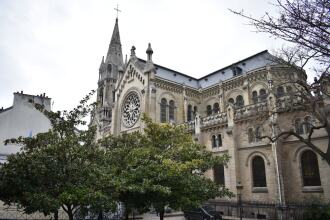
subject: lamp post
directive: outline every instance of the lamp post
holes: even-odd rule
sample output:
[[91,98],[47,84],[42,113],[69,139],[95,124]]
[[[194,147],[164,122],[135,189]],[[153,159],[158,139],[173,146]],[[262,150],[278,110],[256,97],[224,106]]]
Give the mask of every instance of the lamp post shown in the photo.
[[239,214],[240,220],[242,220],[242,196],[241,198],[242,194],[243,185],[241,185],[241,182],[238,182],[236,186],[237,192],[238,202],[239,210]]

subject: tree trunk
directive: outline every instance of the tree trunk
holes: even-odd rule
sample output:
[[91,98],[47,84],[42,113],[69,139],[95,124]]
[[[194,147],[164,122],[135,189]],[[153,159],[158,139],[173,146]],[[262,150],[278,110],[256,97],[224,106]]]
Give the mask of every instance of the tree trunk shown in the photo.
[[58,220],[58,211],[55,211],[54,214],[54,220]]
[[69,220],[73,220],[74,218],[73,219],[73,214],[72,210],[71,205],[68,205],[68,209],[67,212],[69,219]]
[[160,220],[163,220],[164,219],[164,215],[165,211],[164,208],[162,208],[159,213]]
[[97,219],[99,220],[103,220],[103,213],[104,212],[100,211]]

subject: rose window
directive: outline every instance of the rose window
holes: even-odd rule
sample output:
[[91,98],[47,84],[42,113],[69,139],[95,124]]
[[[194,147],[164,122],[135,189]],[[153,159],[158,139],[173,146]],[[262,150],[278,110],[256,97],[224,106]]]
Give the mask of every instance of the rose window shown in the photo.
[[138,96],[135,92],[131,92],[126,98],[123,105],[122,112],[122,120],[123,124],[127,127],[132,127],[137,121],[139,117],[140,113],[140,101]]

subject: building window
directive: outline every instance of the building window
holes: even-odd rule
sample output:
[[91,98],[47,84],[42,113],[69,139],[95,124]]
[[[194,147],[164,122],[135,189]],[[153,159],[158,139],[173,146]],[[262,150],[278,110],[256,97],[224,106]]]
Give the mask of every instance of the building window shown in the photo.
[[286,89],[286,90],[288,94],[292,94],[293,90],[292,92],[292,87],[291,86],[287,86]]
[[217,139],[217,146],[220,147],[222,146],[222,138],[221,134],[218,134]]
[[218,166],[214,166],[213,170],[214,178],[214,182],[221,185],[225,185],[224,167],[223,165],[216,165]]
[[234,105],[234,99],[232,98],[231,97],[228,101],[228,103],[230,103]]
[[254,133],[253,128],[249,128],[248,131],[248,142],[250,143],[254,142],[255,138],[254,137]]
[[252,99],[254,104],[256,104],[258,101],[258,96],[257,91],[253,91],[252,94]]
[[219,113],[220,109],[219,107],[219,103],[214,103],[213,107],[213,111],[215,114]]
[[294,124],[295,128],[295,132],[300,135],[304,133],[303,123],[302,123],[301,119],[297,118],[299,119],[296,119]]
[[242,73],[242,68],[238,67],[239,66],[234,66],[233,68],[232,66],[233,76],[241,75]]
[[309,116],[305,117],[304,121],[304,125],[305,133],[308,134],[310,133],[312,126],[311,118],[312,117]]
[[277,96],[280,97],[284,96],[284,90],[283,86],[279,86],[278,88],[277,86]]
[[164,123],[166,122],[166,118],[167,112],[166,114],[167,100],[164,98],[161,99],[160,110],[161,110],[160,115],[160,120],[163,124]]
[[257,142],[261,141],[261,137],[260,139],[261,135],[261,127],[256,127],[255,132],[255,141]]
[[212,109],[211,105],[207,105],[207,109],[206,113],[207,111],[207,116],[211,115],[212,113]]
[[103,88],[100,88],[99,93],[99,102],[102,107],[103,105]]
[[259,93],[260,95],[260,100],[263,102],[267,101],[267,97],[266,90],[264,89],[260,89]]
[[194,108],[193,112],[194,118],[196,117],[198,110],[197,106],[194,106]]
[[301,160],[302,177],[304,186],[321,186],[320,176],[319,171],[317,156],[314,152],[310,150],[307,150],[302,153]]
[[169,103],[169,122],[174,122],[175,108],[175,104],[173,100],[170,100]]
[[267,187],[266,180],[265,166],[263,158],[261,156],[257,156],[253,158],[252,163],[253,184],[253,187]]
[[192,106],[190,105],[188,105],[187,116],[187,121],[192,121]]
[[114,103],[115,101],[115,91],[112,91],[112,97]]
[[217,146],[216,136],[214,135],[212,135],[212,148],[216,148]]
[[236,105],[239,109],[240,108],[244,106],[244,100],[242,96],[240,95],[239,94],[236,98]]

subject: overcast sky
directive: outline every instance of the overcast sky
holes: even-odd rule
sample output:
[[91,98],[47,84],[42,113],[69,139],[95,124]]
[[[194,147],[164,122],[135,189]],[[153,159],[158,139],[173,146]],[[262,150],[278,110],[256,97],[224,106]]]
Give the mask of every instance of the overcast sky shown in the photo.
[[115,8],[117,3],[122,11],[119,15],[119,27],[123,52],[129,56],[131,46],[135,44],[137,56],[146,60],[146,45],[150,42],[154,51],[153,62],[197,78],[266,49],[271,51],[283,44],[278,40],[274,40],[265,34],[255,33],[253,28],[247,25],[247,21],[229,12],[228,8],[242,10],[259,18],[266,10],[276,14],[269,1],[261,0],[121,0],[114,1],[110,0],[0,0],[0,107],[8,107],[12,105],[13,99],[13,92],[22,90],[26,93],[35,95],[45,93],[54,101],[53,110],[69,109],[75,106],[81,98],[91,90],[97,88],[98,70],[102,56],[106,54],[115,22],[116,14]]

